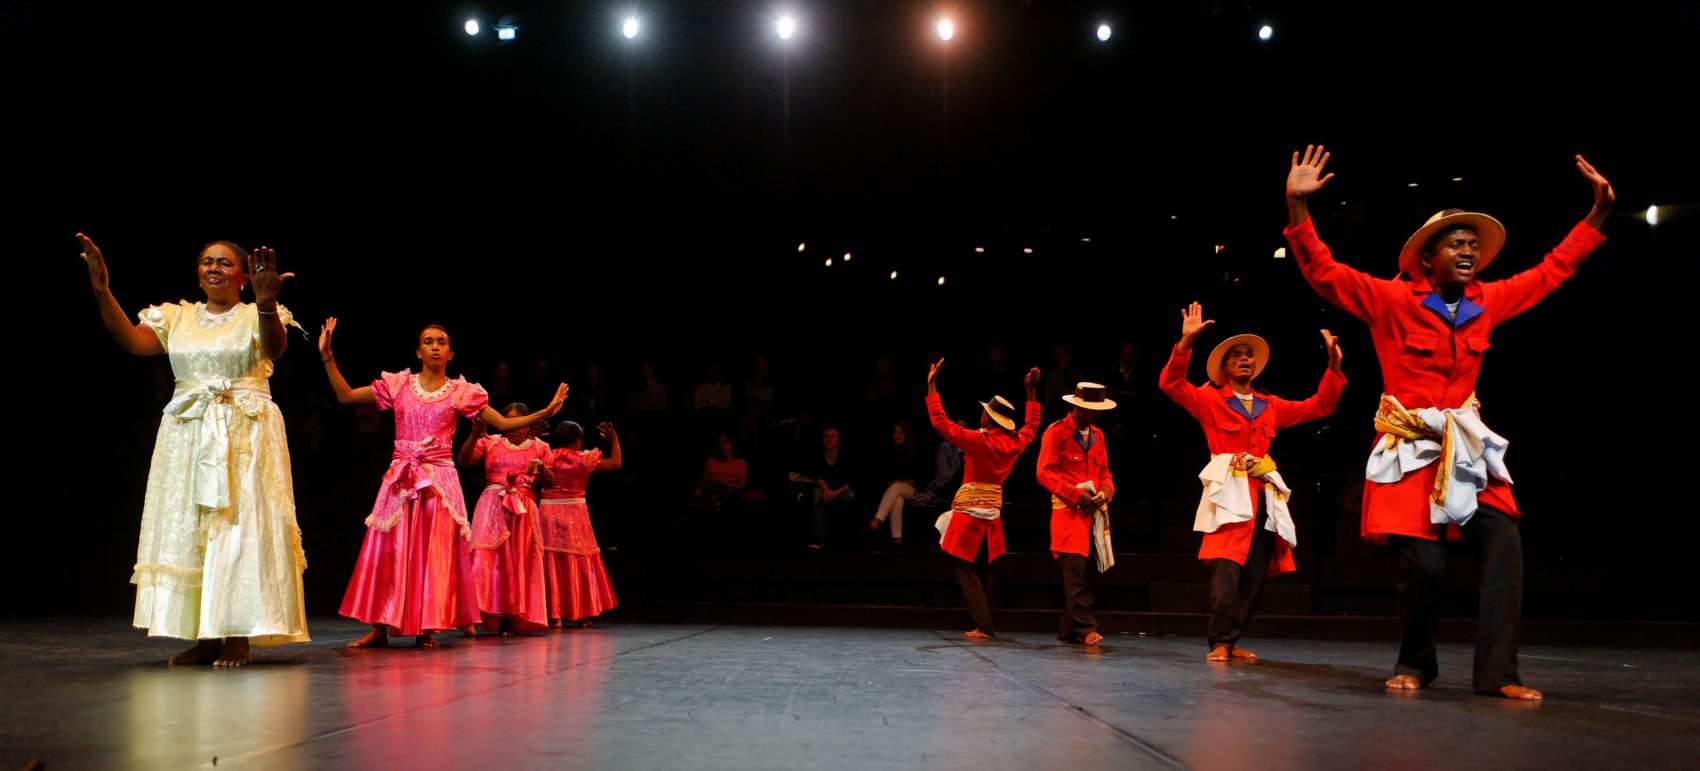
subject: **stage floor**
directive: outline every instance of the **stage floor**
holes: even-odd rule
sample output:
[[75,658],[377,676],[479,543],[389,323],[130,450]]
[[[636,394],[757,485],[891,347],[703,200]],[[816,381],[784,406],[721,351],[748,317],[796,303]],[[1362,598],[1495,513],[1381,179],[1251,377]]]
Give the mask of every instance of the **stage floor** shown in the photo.
[[1700,651],[1531,646],[1523,650],[1524,680],[1548,695],[1538,705],[1474,696],[1469,689],[1470,649],[1444,645],[1441,681],[1416,696],[1391,696],[1381,687],[1397,649],[1389,643],[1246,640],[1264,659],[1254,664],[1207,665],[1201,638],[1111,636],[1098,654],[1054,643],[1047,635],[1023,633],[998,643],[968,644],[957,631],[637,624],[536,634],[513,640],[445,635],[443,649],[347,650],[363,628],[345,620],[317,619],[312,644],[259,650],[254,665],[238,671],[168,667],[162,662],[184,644],[143,638],[120,620],[10,622],[0,647],[6,698],[0,735],[0,768],[15,769],[37,757],[49,768],[492,768],[549,767],[783,769],[808,768],[1420,768],[1693,767],[1700,754]]

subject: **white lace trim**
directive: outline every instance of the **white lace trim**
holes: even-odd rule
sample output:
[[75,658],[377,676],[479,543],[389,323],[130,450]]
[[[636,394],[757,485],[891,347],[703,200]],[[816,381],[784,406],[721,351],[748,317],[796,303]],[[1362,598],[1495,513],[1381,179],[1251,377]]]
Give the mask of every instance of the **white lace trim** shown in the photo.
[[428,402],[439,400],[448,394],[454,383],[453,378],[446,378],[442,386],[433,391],[428,392],[424,390],[420,383],[420,377],[416,374],[412,374],[409,379],[412,391],[420,400]]
[[238,310],[243,306],[239,303],[224,312],[215,314],[207,310],[205,303],[198,301],[195,305],[197,323],[200,328],[209,330],[216,329],[234,318]]

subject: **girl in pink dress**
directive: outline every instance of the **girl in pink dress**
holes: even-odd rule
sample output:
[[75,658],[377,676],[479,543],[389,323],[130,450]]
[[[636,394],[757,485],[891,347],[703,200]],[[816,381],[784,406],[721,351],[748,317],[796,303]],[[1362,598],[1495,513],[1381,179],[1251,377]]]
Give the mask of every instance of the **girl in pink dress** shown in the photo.
[[414,636],[421,647],[437,647],[433,632],[474,625],[480,618],[471,572],[470,529],[458,477],[453,466],[452,437],[458,417],[478,418],[502,431],[527,427],[558,412],[568,389],[563,383],[546,409],[521,417],[504,417],[489,407],[484,389],[461,378],[449,379],[444,370],[453,357],[448,334],[441,326],[428,326],[420,333],[417,354],[422,363],[420,372],[384,373],[369,386],[350,388],[333,359],[332,340],[337,320],[331,317],[322,328],[318,346],[331,384],[341,404],[371,404],[395,411],[396,438],[391,464],[384,475],[374,508],[366,520],[368,531],[339,612],[372,625],[372,631],[348,647],[384,647],[390,635]]
[[[497,436],[486,435],[480,423],[474,423],[474,429],[460,450],[459,461],[462,466],[483,465],[487,484],[475,507],[472,522],[472,573],[478,607],[488,625],[497,624],[505,637],[548,624],[543,566],[544,554],[539,538],[538,505],[534,487],[541,477],[546,485],[551,476],[545,464],[551,452],[546,442],[532,436],[535,426],[516,428]],[[526,414],[528,406],[516,402],[503,411],[511,419]]]
[[616,606],[617,601],[601,558],[585,502],[585,492],[590,473],[617,471],[623,464],[620,443],[612,423],[599,424],[599,433],[610,442],[610,454],[605,458],[600,450],[583,450],[583,428],[575,422],[563,421],[555,427],[554,438],[557,449],[550,453],[547,465],[550,476],[541,504],[542,546],[545,552],[545,578],[548,614],[557,627],[561,620],[577,622],[580,627],[590,626],[590,619]]

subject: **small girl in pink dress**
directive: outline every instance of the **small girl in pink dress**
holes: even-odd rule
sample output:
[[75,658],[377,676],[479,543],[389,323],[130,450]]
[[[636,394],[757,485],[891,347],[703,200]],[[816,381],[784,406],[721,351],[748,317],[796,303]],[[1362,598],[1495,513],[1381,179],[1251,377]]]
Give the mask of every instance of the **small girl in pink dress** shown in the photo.
[[366,524],[369,528],[339,612],[372,625],[371,631],[348,647],[384,647],[390,635],[415,636],[420,647],[437,647],[433,632],[473,625],[481,618],[471,577],[470,528],[465,511],[465,501],[453,464],[452,441],[457,418],[476,418],[503,431],[527,427],[556,413],[564,400],[567,388],[563,383],[546,409],[521,417],[504,417],[489,407],[484,389],[461,378],[449,379],[444,370],[453,356],[447,332],[440,326],[427,326],[419,335],[417,354],[422,363],[420,372],[385,373],[370,385],[351,389],[337,367],[331,348],[336,319],[328,319],[322,327],[319,348],[331,384],[341,404],[369,404],[395,411],[396,440],[391,461]]
[[582,450],[584,429],[576,422],[562,421],[554,430],[555,445],[559,448],[550,453],[547,464],[550,475],[541,504],[541,540],[545,555],[545,578],[548,614],[555,626],[562,620],[577,622],[579,626],[590,626],[590,619],[616,606],[617,602],[592,529],[584,497],[590,473],[617,471],[622,465],[620,441],[611,423],[599,424],[599,433],[610,442],[610,454],[605,458],[600,450]]
[[[473,581],[478,605],[487,626],[497,624],[504,636],[547,626],[542,544],[539,539],[539,511],[534,486],[541,478],[546,482],[551,476],[545,464],[551,449],[543,440],[532,437],[533,427],[514,428],[499,436],[486,435],[478,423],[460,450],[459,461],[462,466],[483,465],[487,484],[474,509],[471,540]],[[511,418],[524,415],[529,407],[516,401],[503,412]]]

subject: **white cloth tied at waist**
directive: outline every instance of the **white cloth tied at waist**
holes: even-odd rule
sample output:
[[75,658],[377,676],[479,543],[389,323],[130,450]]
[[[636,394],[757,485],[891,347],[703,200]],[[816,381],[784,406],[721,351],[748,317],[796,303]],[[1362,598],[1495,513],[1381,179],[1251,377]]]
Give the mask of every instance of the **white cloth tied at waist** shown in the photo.
[[[1508,441],[1485,426],[1473,401],[1468,407],[1443,410],[1431,407],[1407,412],[1419,420],[1438,437],[1450,437],[1452,460],[1439,470],[1435,489],[1444,493],[1430,495],[1431,523],[1439,525],[1451,522],[1463,527],[1478,509],[1477,494],[1487,486],[1490,476],[1509,484],[1513,481],[1504,462]],[[1411,438],[1384,433],[1379,437],[1366,466],[1367,481],[1388,484],[1398,482],[1407,474],[1442,460],[1445,449],[1441,440],[1430,437]],[[1396,405],[1398,400],[1387,396]]]
[[[235,379],[215,379],[199,383],[177,382],[174,396],[163,409],[163,413],[180,421],[196,421],[196,459],[191,471],[191,490],[196,505],[219,514],[234,522],[235,512],[231,505],[230,486],[233,473],[230,467],[230,429],[231,407],[250,418],[255,418],[265,411],[271,400],[266,378],[239,378]],[[213,409],[218,403],[227,405],[227,409]]]
[[503,508],[515,514],[524,514],[528,513],[525,499],[530,492],[528,486],[517,484],[513,485],[491,484],[486,487],[484,491],[501,491],[500,502]]
[[[1225,453],[1216,455],[1198,475],[1204,489],[1195,515],[1194,531],[1212,533],[1225,524],[1253,521],[1255,516],[1249,476],[1235,471],[1234,462],[1238,454]],[[1259,477],[1263,483],[1264,505],[1267,515],[1265,529],[1272,531],[1292,547],[1297,548],[1296,530],[1286,501],[1291,493],[1278,471],[1271,471]]]

